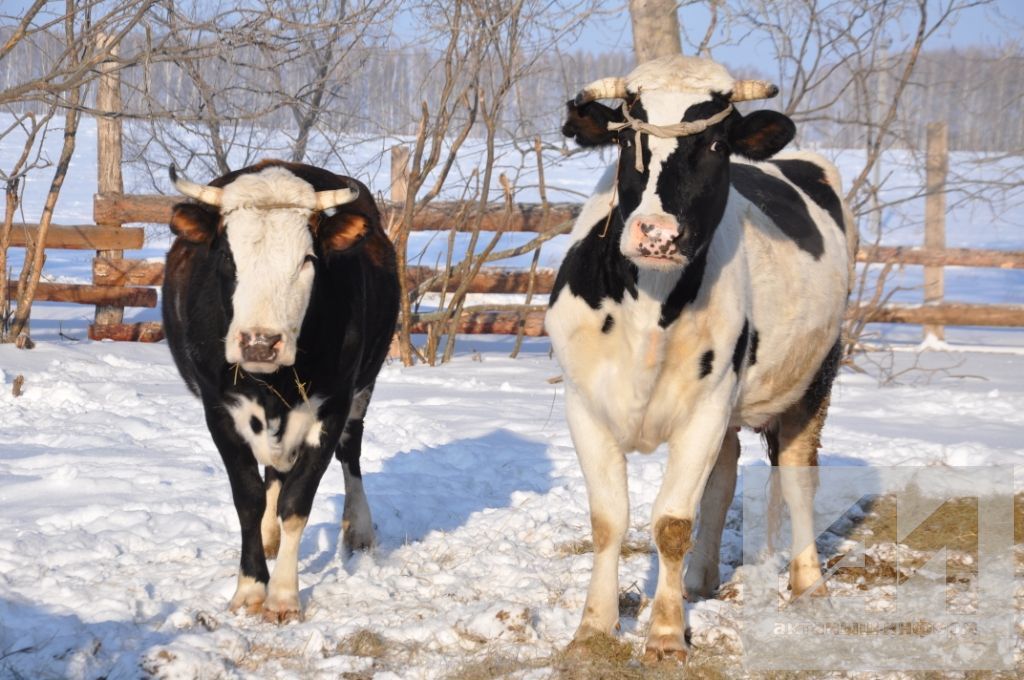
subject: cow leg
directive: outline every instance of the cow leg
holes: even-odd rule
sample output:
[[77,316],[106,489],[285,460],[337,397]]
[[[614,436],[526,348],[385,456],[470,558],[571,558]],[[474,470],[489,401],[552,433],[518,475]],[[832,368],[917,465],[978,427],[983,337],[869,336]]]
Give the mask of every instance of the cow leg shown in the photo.
[[691,533],[698,502],[708,480],[726,433],[728,406],[719,400],[707,398],[703,401],[685,426],[672,435],[669,441],[669,455],[661,488],[654,504],[652,520],[652,529],[659,556],[659,572],[645,652],[645,661],[657,661],[667,657],[685,661],[687,654],[684,636],[682,577],[683,562],[691,544]]
[[357,550],[370,550],[375,542],[373,522],[363,485],[360,465],[361,447],[365,414],[372,394],[372,386],[356,394],[344,432],[335,454],[342,466],[345,485],[345,497],[342,524],[343,546],[346,556]]
[[794,596],[799,596],[812,589],[816,595],[826,595],[815,542],[814,519],[814,498],[817,482],[816,470],[821,431],[827,414],[831,385],[840,365],[841,349],[838,342],[822,365],[804,397],[779,416],[776,449],[777,460],[771,460],[782,468],[780,477],[782,494],[790,513],[792,528],[792,558],[790,572],[790,586]]
[[592,573],[581,623],[574,637],[574,645],[594,636],[611,634],[618,624],[618,565],[622,541],[627,528],[629,514],[627,484],[626,459],[609,430],[592,416],[570,389],[566,393],[568,425],[585,480],[589,502],[594,555]]
[[265,557],[270,560],[276,557],[279,549],[281,534],[281,529],[277,511],[277,503],[282,483],[282,475],[274,468],[268,466],[265,471],[265,487],[266,505],[261,522],[261,534]]
[[326,446],[317,447],[303,446],[297,457],[295,465],[284,478],[278,500],[278,514],[281,524],[281,537],[277,560],[269,581],[267,598],[263,606],[264,619],[271,622],[283,622],[300,618],[300,607],[298,585],[298,559],[302,533],[307,523],[315,494],[324,473],[329,465],[344,422],[337,418],[326,418],[322,423],[321,442],[332,442]]
[[721,540],[727,514],[735,492],[738,460],[740,449],[737,431],[730,428],[727,432],[700,502],[700,511],[695,543],[690,554],[690,559],[685,571],[684,582],[687,599],[711,598],[719,586],[719,563]]
[[233,499],[241,528],[241,550],[240,567],[236,590],[228,606],[233,611],[243,608],[250,613],[257,613],[264,603],[267,591],[268,571],[264,554],[260,525],[266,502],[263,481],[260,477],[258,464],[247,446],[236,434],[231,416],[216,404],[204,404],[208,428],[224,462],[231,486]]

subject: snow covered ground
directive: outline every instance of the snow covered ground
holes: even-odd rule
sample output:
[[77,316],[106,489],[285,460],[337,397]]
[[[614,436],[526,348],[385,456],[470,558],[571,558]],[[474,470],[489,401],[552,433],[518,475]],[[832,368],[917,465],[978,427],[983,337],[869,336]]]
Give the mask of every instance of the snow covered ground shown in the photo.
[[[184,390],[165,345],[47,342],[28,352],[0,346],[0,669],[0,677],[136,677],[142,669],[159,677],[336,677],[348,671],[367,677],[435,677],[458,672],[478,659],[511,658],[539,678],[550,674],[549,659],[568,643],[581,613],[591,561],[586,493],[563,417],[562,387],[546,380],[560,372],[543,341],[532,341],[518,360],[504,357],[505,342],[471,337],[453,362],[441,368],[385,366],[368,417],[363,471],[380,544],[373,553],[344,558],[337,547],[344,483],[337,465],[324,478],[300,552],[300,582],[305,621],[279,627],[225,610],[235,584],[239,545],[237,523],[224,470],[205,428],[200,403]],[[937,371],[906,374],[903,384],[882,387],[874,376],[843,373],[824,435],[823,465],[1014,465],[1024,474],[1024,362],[1018,354],[934,354],[923,359]],[[666,454],[661,451],[629,460],[632,522],[628,541],[641,547],[622,561],[621,587],[641,599],[653,596],[657,568],[646,528]],[[695,652],[731,650],[736,664],[737,604],[716,599],[690,607]],[[739,498],[732,507],[723,550],[723,577],[730,578],[741,557]],[[641,645],[649,611],[623,618],[622,639]],[[765,464],[756,435],[743,433],[743,466]],[[14,375],[25,375],[23,396],[11,396]]]
[[[300,580],[305,621],[279,627],[225,611],[234,584],[240,544],[225,471],[206,430],[200,404],[186,392],[163,343],[151,346],[68,340],[83,337],[93,310],[82,306],[39,304],[31,325],[39,346],[30,352],[0,347],[0,678],[227,677],[492,677],[495,667],[525,678],[550,676],[579,619],[590,571],[589,520],[584,487],[564,420],[562,386],[547,381],[559,372],[545,339],[528,341],[520,359],[509,360],[507,339],[462,338],[455,361],[441,368],[386,366],[368,416],[363,469],[380,545],[371,555],[340,556],[338,532],[344,496],[342,474],[335,466],[325,476],[301,549]],[[950,331],[954,340],[985,345],[985,351],[875,354],[872,374],[843,373],[835,390],[822,453],[822,465],[1016,465],[1016,489],[1024,489],[1024,332],[976,330]],[[619,580],[624,593],[622,640],[641,645],[658,570],[646,527],[666,456],[663,451],[630,458],[632,523]],[[741,659],[735,636],[739,620],[736,598],[725,596],[689,607],[695,661],[710,658],[720,677],[734,677]],[[1020,207],[951,202],[949,245],[1021,249],[1024,212]],[[89,222],[95,182],[95,132],[86,124],[57,215],[59,223]],[[1013,302],[1024,299],[1024,272],[950,271],[946,285],[952,299]],[[739,498],[731,509],[722,554],[726,594],[742,583]],[[569,191],[586,191],[603,160],[580,156],[549,170],[548,179]],[[45,272],[52,280],[87,281],[92,252],[52,251]],[[920,242],[920,201],[893,208],[892,243]],[[893,154],[894,192],[920,186],[907,161]],[[160,258],[167,244],[166,227],[152,227],[146,249],[129,256]],[[742,433],[743,466],[765,465],[756,435]],[[36,221],[43,186],[29,184],[23,220]],[[1024,671],[1024,619],[1017,617],[1017,671]],[[882,330],[912,346],[919,340],[917,328]],[[546,245],[542,264],[556,267],[565,244]],[[147,182],[129,167],[129,189],[145,190]],[[155,310],[129,310],[128,320],[156,319]],[[17,375],[24,375],[24,394],[16,399],[10,390]],[[856,168],[856,153],[839,156],[845,172]],[[379,168],[370,185],[387,187],[387,170]],[[429,235],[418,235],[414,248],[430,253]],[[911,269],[903,283],[913,287],[920,274]],[[880,375],[896,375],[896,383],[881,385]],[[953,165],[970,167],[967,155]]]

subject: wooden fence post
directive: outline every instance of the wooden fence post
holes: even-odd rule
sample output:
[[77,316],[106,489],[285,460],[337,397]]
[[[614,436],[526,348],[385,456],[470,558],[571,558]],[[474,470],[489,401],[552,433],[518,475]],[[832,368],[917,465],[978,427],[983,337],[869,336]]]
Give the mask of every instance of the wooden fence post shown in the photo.
[[[120,117],[115,117],[122,112],[122,104],[119,72],[116,67],[117,45],[111,49],[110,58],[99,65],[100,75],[97,88],[96,107],[101,113],[97,118],[97,145],[98,193],[123,193],[122,160],[122,129]],[[94,326],[119,324],[123,322],[124,307],[98,304],[95,311]],[[119,259],[123,257],[123,250],[99,250],[96,257]],[[112,38],[102,33],[98,38],[102,49]],[[122,224],[107,222],[98,226],[120,228]]]
[[[404,204],[407,200],[410,151],[407,145],[396,145],[391,148],[390,183],[390,199],[396,206]],[[389,359],[400,359],[402,355],[399,332],[396,330],[389,349]],[[397,224],[392,226],[393,232],[389,235],[394,241],[397,236]],[[400,271],[400,276],[405,276],[405,272]]]
[[[944,249],[946,244],[945,231],[945,219],[946,209],[945,186],[948,169],[948,125],[944,122],[927,124],[926,196],[925,201],[925,225],[924,248],[929,251],[939,251]],[[944,268],[940,266],[924,266],[924,305],[941,304],[944,296]],[[925,340],[930,335],[939,340],[944,340],[944,325],[923,325]]]
[[410,157],[410,152],[408,147],[404,145],[397,145],[391,148],[391,183],[390,187],[391,193],[390,200],[398,205],[406,202],[408,187],[408,165]]

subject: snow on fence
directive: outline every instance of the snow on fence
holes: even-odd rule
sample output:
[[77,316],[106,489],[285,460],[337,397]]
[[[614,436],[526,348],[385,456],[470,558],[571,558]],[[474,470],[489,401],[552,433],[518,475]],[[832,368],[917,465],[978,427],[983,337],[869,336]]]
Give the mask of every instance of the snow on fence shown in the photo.
[[[40,283],[36,300],[96,305],[95,321],[89,328],[89,338],[151,342],[164,338],[160,322],[123,323],[124,307],[155,307],[164,269],[164,263],[125,258],[122,251],[143,248],[144,229],[125,225],[168,222],[177,196],[124,194],[121,175],[121,126],[116,116],[100,117],[98,132],[99,193],[94,196],[93,225],[51,226],[47,238],[47,248],[95,250],[91,284]],[[943,301],[943,268],[949,266],[1024,269],[1024,251],[1009,251],[945,248],[945,177],[948,164],[945,124],[930,125],[926,199],[926,232],[924,248],[871,246],[860,249],[857,261],[891,266],[919,265],[925,268],[925,304],[899,305],[875,301],[852,306],[847,314],[863,323],[890,323],[923,325],[926,333],[941,338],[945,325],[972,326],[1024,327],[1024,305],[960,304]],[[479,224],[483,231],[525,232],[566,231],[581,207],[575,204],[547,204],[516,204],[511,221],[504,206],[497,206]],[[543,335],[543,310],[508,307],[486,311],[467,311],[460,320],[458,332],[505,334]],[[472,281],[468,292],[526,294],[532,282],[532,293],[549,294],[554,280],[554,272],[482,268]],[[458,201],[434,201],[418,210],[412,229],[419,231],[444,231],[464,206]],[[403,208],[405,152],[392,153],[392,199],[382,205],[384,225]],[[34,241],[37,225],[20,225],[13,230],[13,246],[22,247]],[[406,275],[413,286],[440,273],[428,267],[410,267]],[[118,95],[103,88],[97,105],[100,110],[118,111]],[[448,277],[449,290],[460,282]],[[413,332],[420,330],[414,320]]]

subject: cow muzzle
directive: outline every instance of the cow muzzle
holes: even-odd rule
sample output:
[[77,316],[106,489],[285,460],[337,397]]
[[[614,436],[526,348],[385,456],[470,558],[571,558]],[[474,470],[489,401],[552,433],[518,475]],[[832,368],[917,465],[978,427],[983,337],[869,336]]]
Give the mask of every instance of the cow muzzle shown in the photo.
[[669,216],[643,215],[630,220],[623,236],[622,249],[623,254],[633,260],[638,266],[659,269],[674,269],[687,264],[687,257],[680,251],[679,244],[681,233],[680,227],[676,221]]
[[278,361],[279,353],[283,347],[283,341],[282,334],[259,329],[240,332],[239,346],[243,368],[251,372],[269,373],[277,369],[281,363]]

